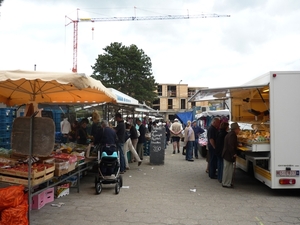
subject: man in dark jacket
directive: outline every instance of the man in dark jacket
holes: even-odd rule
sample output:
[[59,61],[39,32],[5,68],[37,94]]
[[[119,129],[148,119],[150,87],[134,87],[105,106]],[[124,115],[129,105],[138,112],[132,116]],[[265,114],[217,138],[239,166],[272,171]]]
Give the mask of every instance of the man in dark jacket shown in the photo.
[[137,152],[141,160],[143,160],[144,150],[144,143],[146,142],[146,138],[145,136],[146,132],[146,128],[145,127],[142,123],[140,119],[137,119],[136,121],[139,127],[140,136],[138,137]]
[[209,166],[209,177],[212,179],[217,179],[216,174],[217,163],[216,146],[216,141],[219,127],[220,123],[220,119],[217,117],[215,117],[212,121],[211,125],[208,130],[207,136],[208,140]]
[[125,124],[120,113],[116,113],[115,116],[115,121],[117,121],[117,125],[115,128],[115,130],[117,135],[118,141],[117,139],[117,144],[120,156],[120,173],[122,174],[127,171],[126,170],[124,154],[123,150],[125,141]]
[[234,169],[233,164],[235,160],[237,153],[237,145],[238,147],[237,135],[240,131],[240,126],[236,123],[232,123],[231,126],[231,130],[226,136],[224,140],[224,146],[222,154],[222,156],[224,160],[224,166],[222,180],[222,186],[228,188],[232,187],[232,180]]

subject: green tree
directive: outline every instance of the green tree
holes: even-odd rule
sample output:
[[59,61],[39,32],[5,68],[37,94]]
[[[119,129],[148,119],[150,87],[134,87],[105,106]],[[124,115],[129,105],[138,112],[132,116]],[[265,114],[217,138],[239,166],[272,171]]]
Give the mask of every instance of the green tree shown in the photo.
[[104,86],[113,88],[134,98],[141,102],[145,102],[146,104],[151,106],[153,101],[157,98],[156,89],[157,91],[157,84],[152,73],[152,64],[150,59],[144,52],[144,51],[133,44],[128,47],[116,42],[114,42],[103,49],[106,53],[99,55],[94,66],[92,66],[93,72],[92,77],[102,82]]

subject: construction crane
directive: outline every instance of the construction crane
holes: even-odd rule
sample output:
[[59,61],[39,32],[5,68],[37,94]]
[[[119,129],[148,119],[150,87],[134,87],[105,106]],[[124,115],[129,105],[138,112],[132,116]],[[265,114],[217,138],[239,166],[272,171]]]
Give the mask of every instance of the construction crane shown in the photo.
[[81,22],[99,22],[120,21],[134,21],[153,20],[164,20],[183,19],[187,19],[204,18],[225,17],[230,17],[230,15],[207,14],[189,15],[177,15],[155,16],[150,16],[138,17],[134,16],[130,17],[118,17],[88,18],[79,18],[78,15],[78,10],[80,9],[77,9],[77,20],[73,20],[67,16],[65,17],[72,21],[65,25],[67,26],[72,23],[73,23],[74,28],[73,39],[73,65],[72,72],[77,73],[77,64],[78,34],[78,23]]

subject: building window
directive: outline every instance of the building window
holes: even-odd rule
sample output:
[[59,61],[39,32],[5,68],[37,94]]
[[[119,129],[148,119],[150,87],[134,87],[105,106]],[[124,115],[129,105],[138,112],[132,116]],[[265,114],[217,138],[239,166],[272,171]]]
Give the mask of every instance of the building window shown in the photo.
[[191,102],[191,106],[192,108],[196,106],[196,102]]
[[181,99],[180,103],[181,101],[181,105],[180,108],[182,109],[186,109],[186,99]]
[[158,85],[157,89],[158,95],[158,96],[162,96],[162,85]]
[[176,97],[176,86],[167,86],[167,93],[168,97]]
[[194,89],[188,88],[188,97],[192,97],[196,92],[196,90]]
[[168,109],[173,109],[173,99],[168,99]]
[[154,99],[152,106],[152,108],[156,110],[160,110],[160,99],[159,98],[155,100]]

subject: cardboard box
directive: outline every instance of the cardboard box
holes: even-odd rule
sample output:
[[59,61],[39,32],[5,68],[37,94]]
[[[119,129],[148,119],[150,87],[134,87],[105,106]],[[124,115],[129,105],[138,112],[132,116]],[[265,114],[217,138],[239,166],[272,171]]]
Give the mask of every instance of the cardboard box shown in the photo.
[[[0,175],[0,181],[5,182],[16,184],[21,184],[25,186],[28,186],[28,178],[22,177],[13,177],[5,175]],[[45,175],[39,178],[33,179],[31,179],[31,185],[34,186],[38,185],[50,179],[54,176],[54,173],[52,172],[50,173]]]
[[64,196],[69,195],[69,190],[70,184],[68,183],[63,184],[58,186],[56,186],[55,196],[56,198],[60,198]]
[[57,176],[61,176],[74,170],[75,170],[77,163],[78,162],[70,163],[67,161],[66,162],[68,163],[68,167],[67,169],[63,169],[55,168],[54,175]]
[[70,172],[74,170],[75,170],[75,169],[77,165],[77,161],[75,162],[70,164],[68,170]]

